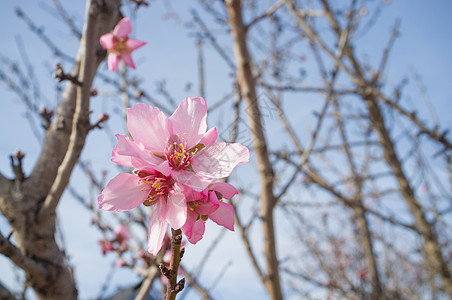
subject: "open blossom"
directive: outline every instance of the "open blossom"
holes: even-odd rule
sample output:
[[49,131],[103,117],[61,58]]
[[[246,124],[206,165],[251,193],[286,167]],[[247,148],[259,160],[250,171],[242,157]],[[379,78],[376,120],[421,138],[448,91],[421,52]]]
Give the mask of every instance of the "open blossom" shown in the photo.
[[105,34],[100,37],[100,42],[103,48],[104,48],[109,52],[108,59],[108,68],[112,71],[116,71],[120,60],[124,61],[126,65],[134,69],[135,69],[135,65],[131,56],[131,52],[145,45],[146,42],[134,39],[128,37],[131,32],[131,26],[129,18],[123,18],[116,26],[114,29],[113,34],[109,33]]
[[195,244],[202,239],[205,229],[205,223],[209,218],[216,223],[234,232],[234,214],[232,205],[223,202],[222,199],[230,199],[238,193],[237,189],[233,186],[227,183],[217,182],[210,185],[205,191],[201,192],[192,191],[188,194],[186,194],[186,199],[188,208],[187,213],[187,220],[182,229],[191,244]]
[[[175,230],[179,229],[186,224],[188,216],[193,216],[187,207],[188,203],[194,201],[186,201],[186,196],[195,193],[210,195],[209,186],[215,186],[214,179],[228,176],[236,166],[249,160],[249,150],[241,144],[233,143],[217,142],[217,130],[213,128],[207,131],[207,106],[204,98],[192,98],[186,97],[173,114],[168,118],[157,108],[141,103],[136,104],[127,110],[127,126],[133,140],[124,135],[117,135],[118,143],[112,153],[112,161],[123,166],[135,168],[133,174],[121,173],[111,180],[98,198],[99,208],[112,211],[124,211],[132,209],[142,204],[146,206],[153,206],[150,224],[148,250],[151,254],[156,255],[161,248],[168,224]],[[214,196],[210,196],[210,202],[214,202],[218,208],[224,208],[223,204],[219,204],[215,201]],[[207,214],[214,221],[215,215]]]
[[204,98],[191,98],[187,97],[181,103],[174,113],[168,118],[158,108],[149,106],[143,103],[136,104],[127,110],[127,127],[134,140],[130,140],[127,136],[117,134],[118,144],[112,153],[113,157],[112,161],[121,165],[138,169],[151,168],[159,171],[163,170],[168,171],[174,180],[195,190],[202,191],[212,182],[213,178],[223,178],[228,176],[236,166],[249,160],[249,152],[246,147],[238,143],[217,142],[217,130],[213,128],[207,131],[207,106]]

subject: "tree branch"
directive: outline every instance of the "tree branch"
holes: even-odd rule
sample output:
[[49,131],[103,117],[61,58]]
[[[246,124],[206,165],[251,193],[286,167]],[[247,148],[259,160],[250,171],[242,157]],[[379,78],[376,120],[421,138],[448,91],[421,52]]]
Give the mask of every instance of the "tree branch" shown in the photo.
[[0,233],[0,253],[8,257],[16,265],[24,270],[31,275],[36,276],[41,276],[46,273],[45,267],[39,264],[32,259],[22,254],[22,253],[10,240],[6,238]]

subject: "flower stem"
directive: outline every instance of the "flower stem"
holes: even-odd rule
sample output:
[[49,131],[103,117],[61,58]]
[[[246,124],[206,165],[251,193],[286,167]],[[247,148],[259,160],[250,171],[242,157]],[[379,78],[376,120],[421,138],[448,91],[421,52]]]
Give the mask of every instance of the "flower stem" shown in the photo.
[[183,278],[178,284],[177,280],[178,270],[181,258],[181,254],[180,249],[181,247],[182,233],[180,229],[176,230],[172,229],[171,248],[171,256],[169,272],[167,284],[166,300],[174,300],[178,292],[180,292],[183,288],[185,282]]

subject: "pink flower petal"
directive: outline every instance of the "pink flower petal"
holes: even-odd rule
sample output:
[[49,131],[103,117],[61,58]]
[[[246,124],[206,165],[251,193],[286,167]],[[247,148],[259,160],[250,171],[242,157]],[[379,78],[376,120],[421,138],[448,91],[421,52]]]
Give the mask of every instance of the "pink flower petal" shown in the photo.
[[149,174],[157,174],[156,170],[166,176],[170,176],[171,170],[171,169],[168,164],[168,161],[161,161],[161,163],[160,164],[150,165],[140,168],[139,170],[143,171]]
[[119,59],[118,54],[116,53],[110,53],[108,56],[108,68],[112,71],[116,71],[118,69]]
[[226,228],[232,231],[234,231],[234,214],[232,205],[222,202],[220,202],[220,206],[219,207],[216,211],[209,215],[209,218],[217,224]]
[[127,241],[130,239],[130,233],[128,227],[125,226],[121,224],[119,224],[114,230],[114,234],[116,235],[117,239],[121,239]]
[[239,164],[246,163],[249,159],[249,150],[244,146],[238,143],[215,142],[215,143],[199,152],[192,161],[192,165],[194,172],[207,177],[220,178],[229,176],[233,169]]
[[228,183],[222,182],[214,182],[216,183],[212,183],[209,187],[209,189],[221,193],[224,199],[231,199],[235,196],[234,195],[238,194],[238,190],[232,185]]
[[163,153],[166,146],[167,138],[170,136],[168,126],[168,120],[164,114],[158,108],[149,106],[143,103],[137,103],[132,108],[128,108],[127,113],[127,125],[128,129],[135,141],[141,142],[149,150],[155,151],[157,153]]
[[200,219],[195,222],[193,227],[192,229],[192,233],[190,238],[187,237],[188,241],[193,244],[195,244],[203,238],[203,235],[205,231],[205,223],[204,221]]
[[121,58],[127,66],[131,67],[132,69],[136,69],[136,68],[130,53],[126,52],[122,52],[121,54]]
[[202,215],[209,215],[215,211],[219,208],[220,202],[217,197],[215,193],[216,192],[209,192],[208,201],[205,203],[197,203],[197,208],[196,206],[195,211]]
[[130,20],[127,16],[126,18],[124,18],[115,26],[114,31],[113,33],[115,37],[122,38],[128,36],[131,32],[132,29],[131,28]]
[[103,48],[104,48],[107,50],[113,49],[114,44],[113,35],[110,33],[108,33],[101,36],[99,41]]
[[185,203],[185,197],[182,191],[178,190],[178,186],[175,186],[173,191],[171,191],[169,196],[167,200],[167,205],[166,220],[170,226],[174,229],[178,229],[182,227],[185,223],[187,218],[187,207]]
[[150,154],[149,150],[145,150],[144,146],[140,143],[135,142],[130,140],[128,136],[117,134],[118,143],[115,148],[112,152],[113,157],[111,161],[116,163],[127,167],[140,168],[150,164],[157,165],[161,163],[162,159]]
[[185,188],[183,191],[186,201],[187,202],[196,201],[200,200],[207,199],[208,195],[208,191],[209,190],[205,189],[201,191],[196,191],[191,188]]
[[182,231],[188,239],[190,239],[192,235],[193,229],[193,227],[197,219],[198,215],[198,214],[193,211],[189,210],[187,210],[187,218],[185,223],[181,228]]
[[202,239],[205,229],[205,224],[203,220],[197,220],[198,215],[195,213],[191,211],[190,210],[187,216],[187,220],[183,227],[181,228],[183,232],[187,238],[190,243],[195,244],[200,240]]
[[202,138],[200,142],[198,143],[202,144],[207,147],[208,146],[215,142],[217,138],[217,131],[216,127],[212,127],[214,128],[209,129]]
[[207,106],[205,100],[202,98],[192,98],[188,97],[182,101],[174,113],[169,119],[172,126],[172,134],[180,134],[187,133],[184,136],[188,149],[192,148],[199,142],[206,132],[207,128],[206,118],[207,116]]
[[148,246],[148,250],[153,256],[157,255],[161,248],[163,243],[164,237],[166,233],[167,223],[159,218],[162,211],[162,201],[154,205],[151,217],[150,223],[149,234]]
[[120,173],[109,182],[106,187],[98,197],[99,208],[104,210],[113,211],[126,211],[134,208],[142,204],[149,194],[149,190],[142,190],[143,186],[139,182],[140,177],[130,174],[124,173]]
[[182,170],[180,171],[173,171],[172,174],[176,181],[189,187],[195,190],[196,191],[202,191],[207,188],[212,181],[212,179],[210,178],[195,174],[194,172],[190,172]]
[[129,38],[126,42],[126,47],[132,51],[137,49],[147,44],[146,42],[134,39]]

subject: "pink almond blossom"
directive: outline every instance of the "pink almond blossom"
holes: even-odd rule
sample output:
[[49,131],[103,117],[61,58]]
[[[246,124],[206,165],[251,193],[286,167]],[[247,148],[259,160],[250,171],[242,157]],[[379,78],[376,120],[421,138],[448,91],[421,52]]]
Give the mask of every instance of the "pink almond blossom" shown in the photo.
[[128,66],[134,69],[136,68],[131,55],[131,52],[145,45],[146,42],[134,39],[128,37],[131,32],[131,28],[130,19],[126,17],[119,22],[114,29],[113,34],[109,33],[105,34],[100,37],[100,42],[103,48],[104,48],[109,52],[108,59],[108,68],[112,71],[116,71],[118,68],[119,61],[123,61]]
[[172,177],[178,182],[198,191],[202,191],[212,182],[213,178],[223,178],[228,176],[236,166],[249,161],[249,152],[246,147],[238,143],[228,143],[217,141],[217,132],[215,127],[207,131],[207,106],[204,98],[193,98],[187,97],[180,104],[174,113],[168,118],[158,108],[149,106],[143,103],[136,104],[127,110],[127,127],[134,140],[133,141],[124,135],[117,135],[118,143],[112,153],[113,157],[112,161],[121,165],[139,169],[144,168],[169,169]]
[[237,189],[233,186],[227,183],[217,182],[210,185],[209,188],[202,192],[191,191],[189,194],[186,194],[186,199],[188,207],[187,214],[187,220],[182,229],[187,238],[190,243],[195,244],[202,239],[205,229],[205,223],[209,218],[217,224],[226,228],[234,232],[234,213],[232,205],[223,202],[222,199],[230,199],[238,193]]

